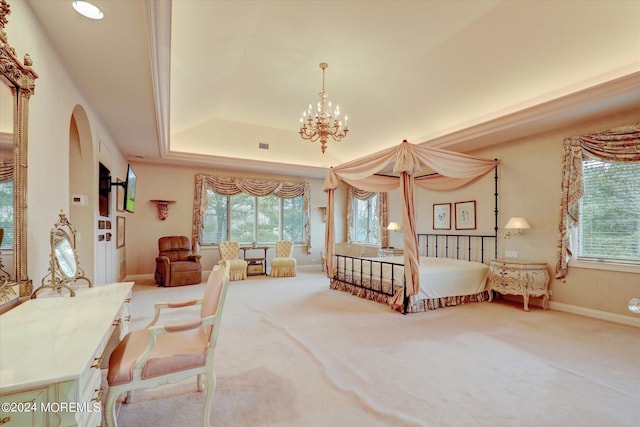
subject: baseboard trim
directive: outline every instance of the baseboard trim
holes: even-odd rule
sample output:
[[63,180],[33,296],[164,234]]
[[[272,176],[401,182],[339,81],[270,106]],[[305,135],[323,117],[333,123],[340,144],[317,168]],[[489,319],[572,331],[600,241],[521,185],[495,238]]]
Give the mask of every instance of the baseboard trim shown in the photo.
[[612,322],[623,324],[640,328],[640,317],[635,317],[611,313],[573,305],[550,301],[549,303],[549,307],[554,310],[565,312]]

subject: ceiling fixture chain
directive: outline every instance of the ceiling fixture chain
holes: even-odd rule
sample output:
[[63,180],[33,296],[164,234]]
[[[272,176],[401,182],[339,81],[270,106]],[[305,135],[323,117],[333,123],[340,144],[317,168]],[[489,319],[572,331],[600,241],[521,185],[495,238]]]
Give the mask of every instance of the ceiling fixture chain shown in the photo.
[[328,63],[320,63],[319,65],[322,70],[323,75],[322,82],[322,91],[318,94],[321,99],[317,104],[315,115],[313,113],[311,103],[300,119],[300,126],[299,133],[302,138],[314,142],[320,140],[322,153],[325,152],[328,139],[330,135],[335,141],[339,141],[346,136],[349,130],[347,125],[348,116],[344,115],[344,124],[340,118],[341,112],[338,104],[332,112],[332,103],[328,99],[328,94],[325,90],[325,71],[328,67]]

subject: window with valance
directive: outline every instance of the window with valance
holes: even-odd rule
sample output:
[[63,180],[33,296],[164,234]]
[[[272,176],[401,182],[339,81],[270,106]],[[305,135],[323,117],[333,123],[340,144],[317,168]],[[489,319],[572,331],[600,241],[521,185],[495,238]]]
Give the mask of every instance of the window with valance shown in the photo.
[[194,212],[192,238],[194,250],[203,245],[214,245],[223,240],[234,240],[243,243],[272,243],[278,240],[291,240],[304,246],[308,254],[310,249],[309,198],[309,183],[302,183],[234,177],[221,177],[199,174],[195,180]]
[[373,192],[361,190],[349,185],[347,199],[347,237],[349,242],[363,243],[380,245],[382,247],[388,247],[388,235],[386,232],[386,226],[388,222],[387,203],[387,192]]
[[[586,259],[594,259],[599,261],[640,263],[640,179],[640,123],[613,129],[600,133],[567,138],[564,141],[561,207],[561,216],[559,230],[558,257],[556,267],[556,278],[563,280],[567,277],[569,260],[581,255]],[[585,188],[585,181],[590,184]]]

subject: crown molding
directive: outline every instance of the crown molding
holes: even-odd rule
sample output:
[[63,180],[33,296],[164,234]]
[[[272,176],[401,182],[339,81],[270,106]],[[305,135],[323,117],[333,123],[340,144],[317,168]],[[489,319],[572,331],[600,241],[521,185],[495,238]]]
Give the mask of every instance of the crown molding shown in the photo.
[[530,134],[539,132],[563,125],[585,120],[591,117],[615,112],[640,106],[640,71],[636,71],[629,74],[550,100],[541,102],[532,106],[510,113],[427,140],[421,143],[431,147],[450,149],[455,146],[466,148],[458,151],[466,151],[503,142]]

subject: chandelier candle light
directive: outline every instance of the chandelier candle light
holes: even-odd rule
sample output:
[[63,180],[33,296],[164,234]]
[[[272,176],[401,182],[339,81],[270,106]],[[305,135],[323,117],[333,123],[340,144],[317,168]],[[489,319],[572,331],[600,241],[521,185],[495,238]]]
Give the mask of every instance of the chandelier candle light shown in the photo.
[[337,104],[332,113],[332,103],[328,99],[328,94],[325,90],[325,71],[328,66],[327,62],[318,64],[322,70],[323,75],[322,90],[319,94],[321,101],[317,103],[317,109],[314,117],[311,103],[307,111],[305,111],[300,119],[300,127],[299,134],[304,139],[310,140],[311,142],[320,141],[322,153],[326,151],[326,144],[330,135],[335,141],[339,141],[346,136],[348,132],[347,121],[348,117],[345,114],[344,121],[344,127],[340,115],[340,108]]

